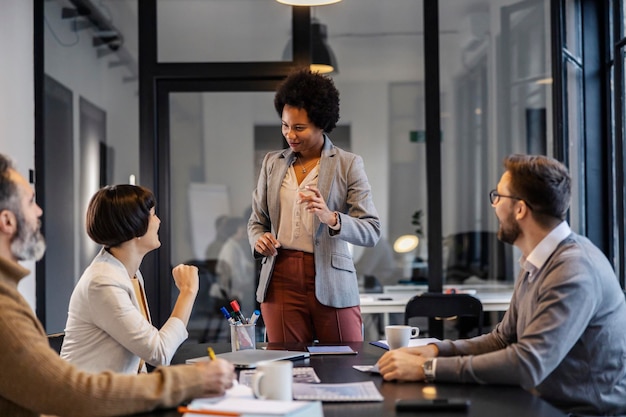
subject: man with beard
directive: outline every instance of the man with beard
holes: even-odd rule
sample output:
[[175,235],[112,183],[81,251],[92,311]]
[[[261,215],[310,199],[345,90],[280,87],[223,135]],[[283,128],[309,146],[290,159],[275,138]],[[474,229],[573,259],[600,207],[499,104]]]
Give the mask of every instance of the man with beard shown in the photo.
[[604,254],[587,239],[572,232],[565,220],[571,196],[569,171],[559,162],[546,156],[511,155],[504,160],[505,171],[496,189],[490,192],[490,200],[500,224],[498,238],[518,247],[522,254],[520,261],[521,268],[508,311],[492,332],[466,340],[446,340],[422,347],[397,349],[384,354],[377,364],[385,380],[411,380],[518,385],[538,395],[571,414],[616,415],[626,413],[626,303],[614,271]]
[[0,153],[0,341],[0,416],[38,416],[43,413],[61,416],[112,416],[149,411],[159,407],[171,407],[196,397],[220,395],[233,384],[234,370],[232,365],[220,359],[201,364],[160,367],[150,374],[124,375],[109,372],[97,374],[83,372],[61,359],[49,345],[45,330],[17,289],[19,281],[30,272],[17,262],[32,259],[39,260],[45,252],[45,243],[40,231],[41,208],[36,204],[32,187],[12,166],[8,158]]

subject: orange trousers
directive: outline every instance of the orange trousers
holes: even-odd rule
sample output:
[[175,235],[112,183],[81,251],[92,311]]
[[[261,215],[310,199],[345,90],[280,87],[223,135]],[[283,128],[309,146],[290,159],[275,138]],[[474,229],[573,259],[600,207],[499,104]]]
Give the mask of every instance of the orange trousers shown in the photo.
[[279,249],[271,279],[264,302],[260,306],[266,329],[268,342],[275,343],[283,343],[296,342],[311,343],[315,340],[324,343],[362,341],[362,320],[359,306],[343,308],[336,308],[323,305],[317,299],[315,295],[315,266],[313,254],[299,251]]

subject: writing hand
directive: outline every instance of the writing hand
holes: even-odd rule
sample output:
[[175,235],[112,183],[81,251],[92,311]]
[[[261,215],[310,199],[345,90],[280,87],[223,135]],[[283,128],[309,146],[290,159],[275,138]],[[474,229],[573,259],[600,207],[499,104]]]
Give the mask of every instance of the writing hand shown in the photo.
[[315,186],[306,186],[305,188],[312,193],[308,194],[300,192],[298,203],[303,204],[306,210],[315,214],[321,222],[330,226],[335,226],[338,220],[335,212],[330,210],[329,209],[321,195],[320,191]]
[[277,248],[281,247],[280,242],[269,232],[265,232],[256,242],[254,247],[255,251],[264,256],[276,256],[278,253]]
[[196,364],[201,370],[205,395],[223,395],[226,389],[231,388],[236,380],[236,376],[234,366],[226,360],[219,358],[215,358],[217,359],[206,362],[198,362]]

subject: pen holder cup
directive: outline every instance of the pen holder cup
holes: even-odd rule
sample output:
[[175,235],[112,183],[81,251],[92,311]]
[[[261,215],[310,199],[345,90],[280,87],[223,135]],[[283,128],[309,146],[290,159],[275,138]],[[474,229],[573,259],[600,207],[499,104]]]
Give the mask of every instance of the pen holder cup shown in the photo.
[[231,348],[232,352],[241,350],[256,349],[255,330],[255,323],[250,324],[230,325]]

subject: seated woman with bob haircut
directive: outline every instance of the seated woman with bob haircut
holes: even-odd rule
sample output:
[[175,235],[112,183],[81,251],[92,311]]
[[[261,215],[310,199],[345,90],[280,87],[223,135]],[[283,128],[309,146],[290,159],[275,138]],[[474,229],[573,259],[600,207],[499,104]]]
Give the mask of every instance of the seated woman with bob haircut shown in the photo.
[[160,221],[155,212],[155,198],[152,192],[144,187],[132,185],[103,186],[92,198],[87,209],[86,222],[87,233],[93,241],[103,246],[99,253],[84,272],[72,293],[61,356],[83,370],[95,372],[107,370],[124,373],[146,372],[145,363],[155,366],[169,364],[176,350],[188,336],[187,325],[198,290],[198,271],[195,266],[179,265],[172,270],[173,279],[180,292],[169,318],[159,330],[151,324],[149,311],[143,287],[144,280],[139,268],[145,255],[161,246],[158,234]]

